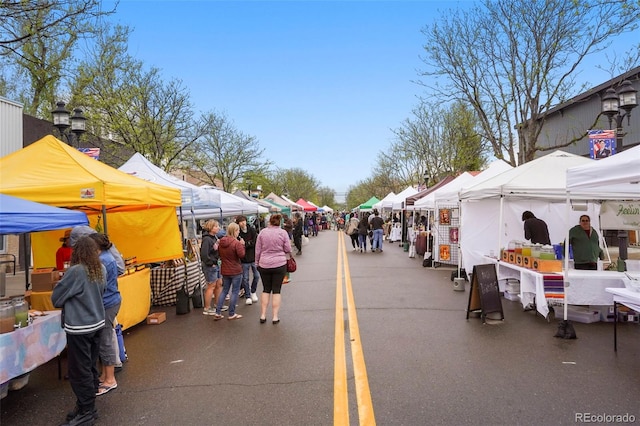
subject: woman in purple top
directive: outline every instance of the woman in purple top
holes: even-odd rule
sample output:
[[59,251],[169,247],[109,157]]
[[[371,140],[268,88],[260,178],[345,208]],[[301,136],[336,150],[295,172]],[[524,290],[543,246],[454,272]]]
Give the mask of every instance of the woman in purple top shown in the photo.
[[282,283],[286,274],[286,264],[287,260],[291,255],[291,244],[288,234],[285,230],[280,228],[282,215],[278,214],[274,214],[270,218],[268,227],[264,229],[259,233],[256,241],[255,258],[261,278],[263,286],[263,291],[261,295],[261,310],[260,323],[265,323],[267,310],[269,303],[271,303],[273,316],[272,323],[279,324],[279,319],[278,315],[281,302],[281,289]]

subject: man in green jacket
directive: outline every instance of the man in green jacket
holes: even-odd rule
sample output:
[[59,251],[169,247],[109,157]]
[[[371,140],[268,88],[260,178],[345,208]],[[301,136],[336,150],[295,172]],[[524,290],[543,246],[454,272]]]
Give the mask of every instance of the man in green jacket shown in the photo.
[[591,227],[590,218],[587,214],[580,216],[580,223],[569,230],[569,242],[572,247],[574,259],[574,268],[584,270],[597,270],[597,261],[604,258],[604,254],[599,245],[599,237],[596,231]]

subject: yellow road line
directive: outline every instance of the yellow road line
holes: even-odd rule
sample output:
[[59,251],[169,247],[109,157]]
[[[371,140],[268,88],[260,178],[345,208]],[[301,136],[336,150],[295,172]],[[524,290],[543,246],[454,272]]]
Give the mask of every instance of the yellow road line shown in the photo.
[[339,237],[337,265],[336,280],[337,285],[336,292],[335,342],[334,347],[334,426],[349,426],[349,421],[347,375],[346,357],[344,329],[343,296],[342,265],[342,252],[344,249],[344,239]]
[[[338,359],[337,353],[338,349],[338,334],[341,334],[341,345],[344,351],[344,331],[341,323],[340,332],[338,332],[338,324],[337,317],[343,318],[343,304],[338,305],[338,297],[342,302],[342,270],[344,267],[344,279],[346,291],[350,339],[351,343],[351,350],[359,418],[359,424],[362,425],[372,426],[376,424],[368,378],[360,334],[359,329],[348,260],[344,240],[344,236],[341,232],[339,235],[338,254],[337,290],[338,295],[336,301],[336,373],[338,369],[337,363]],[[345,425],[349,423],[335,423],[336,417],[334,417],[334,424],[341,424]],[[337,396],[337,387],[333,386]],[[334,415],[337,407],[334,406]],[[348,414],[345,420],[348,422]],[[341,355],[343,360],[345,355]],[[344,398],[348,399],[347,394]]]

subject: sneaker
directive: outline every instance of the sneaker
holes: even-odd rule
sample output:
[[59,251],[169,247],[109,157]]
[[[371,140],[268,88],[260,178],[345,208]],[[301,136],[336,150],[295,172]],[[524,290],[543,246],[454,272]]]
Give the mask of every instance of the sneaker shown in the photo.
[[252,305],[253,303],[252,299],[249,297],[250,298],[246,298],[245,304],[248,305]]
[[[67,413],[66,417],[66,421],[70,421],[76,417],[77,417],[79,410],[78,406],[76,405],[73,410]],[[92,415],[93,419],[97,419],[98,415],[97,408],[94,407],[92,411]]]
[[94,410],[87,411],[83,413],[78,413],[70,419],[68,419],[65,425],[72,426],[89,425],[93,425],[97,417],[97,412],[94,408]]
[[224,312],[228,310],[228,306],[223,306],[221,310],[221,312]]
[[257,303],[259,299],[258,298],[257,294],[255,293],[251,293],[251,298],[254,303]]
[[239,297],[242,298],[245,294],[245,290],[243,289],[241,289],[239,293]]
[[356,248],[354,246],[353,251],[356,251]]
[[230,300],[230,296],[228,293],[226,297],[225,296],[225,301],[229,301]]
[[215,309],[209,308],[204,308],[203,313],[203,315],[207,315],[210,316],[214,314],[215,313]]

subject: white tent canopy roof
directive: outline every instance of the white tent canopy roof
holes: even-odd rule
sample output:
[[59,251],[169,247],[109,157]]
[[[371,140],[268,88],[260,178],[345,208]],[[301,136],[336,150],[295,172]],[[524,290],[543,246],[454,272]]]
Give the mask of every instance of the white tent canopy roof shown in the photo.
[[193,216],[197,219],[203,219],[221,217],[219,216],[226,217],[249,214],[268,213],[268,209],[261,206],[257,203],[241,198],[212,186],[205,185],[199,188],[204,189],[208,195],[214,197],[218,196],[221,204],[220,209],[196,209]]
[[569,168],[566,172],[566,188],[570,198],[577,199],[611,200],[616,199],[640,199],[640,145],[625,151],[597,161],[591,161],[583,165]]
[[188,182],[179,179],[167,173],[152,163],[139,153],[135,153],[130,159],[119,168],[119,170],[147,181],[174,188],[180,189],[181,193],[183,207],[203,207],[216,208],[220,207],[220,199],[215,197],[213,194],[209,195],[201,188]]
[[414,195],[418,193],[419,191],[413,187],[409,186],[394,197],[392,206],[392,210],[402,210],[404,207],[406,198]]
[[373,204],[372,208],[380,210],[387,208],[387,209],[391,209],[393,204],[393,200],[396,196],[396,194],[392,191],[391,191],[381,200],[377,203]]
[[[476,185],[513,168],[511,165],[502,160],[496,160],[490,164],[487,168],[478,174],[462,179],[454,186],[450,186],[448,185],[436,191],[435,192],[435,201],[439,203],[456,203],[459,199],[459,193],[461,190],[471,186]],[[452,181],[450,184],[454,184],[452,183],[457,180]],[[459,178],[465,174],[463,173]]]
[[[447,184],[436,190],[426,195],[426,196],[415,202],[414,209],[435,209],[435,202],[439,194],[451,194],[452,202],[457,202],[458,198],[458,192],[462,186],[473,181],[474,177],[473,175],[467,172],[463,172],[463,173]],[[448,198],[442,198],[439,200],[441,203],[449,200]]]
[[595,161],[590,159],[558,150],[554,152],[499,174],[482,182],[460,190],[460,200],[477,200],[491,198],[509,197],[510,198],[517,197],[529,199],[562,200],[566,199],[566,172],[568,168],[585,164]]

